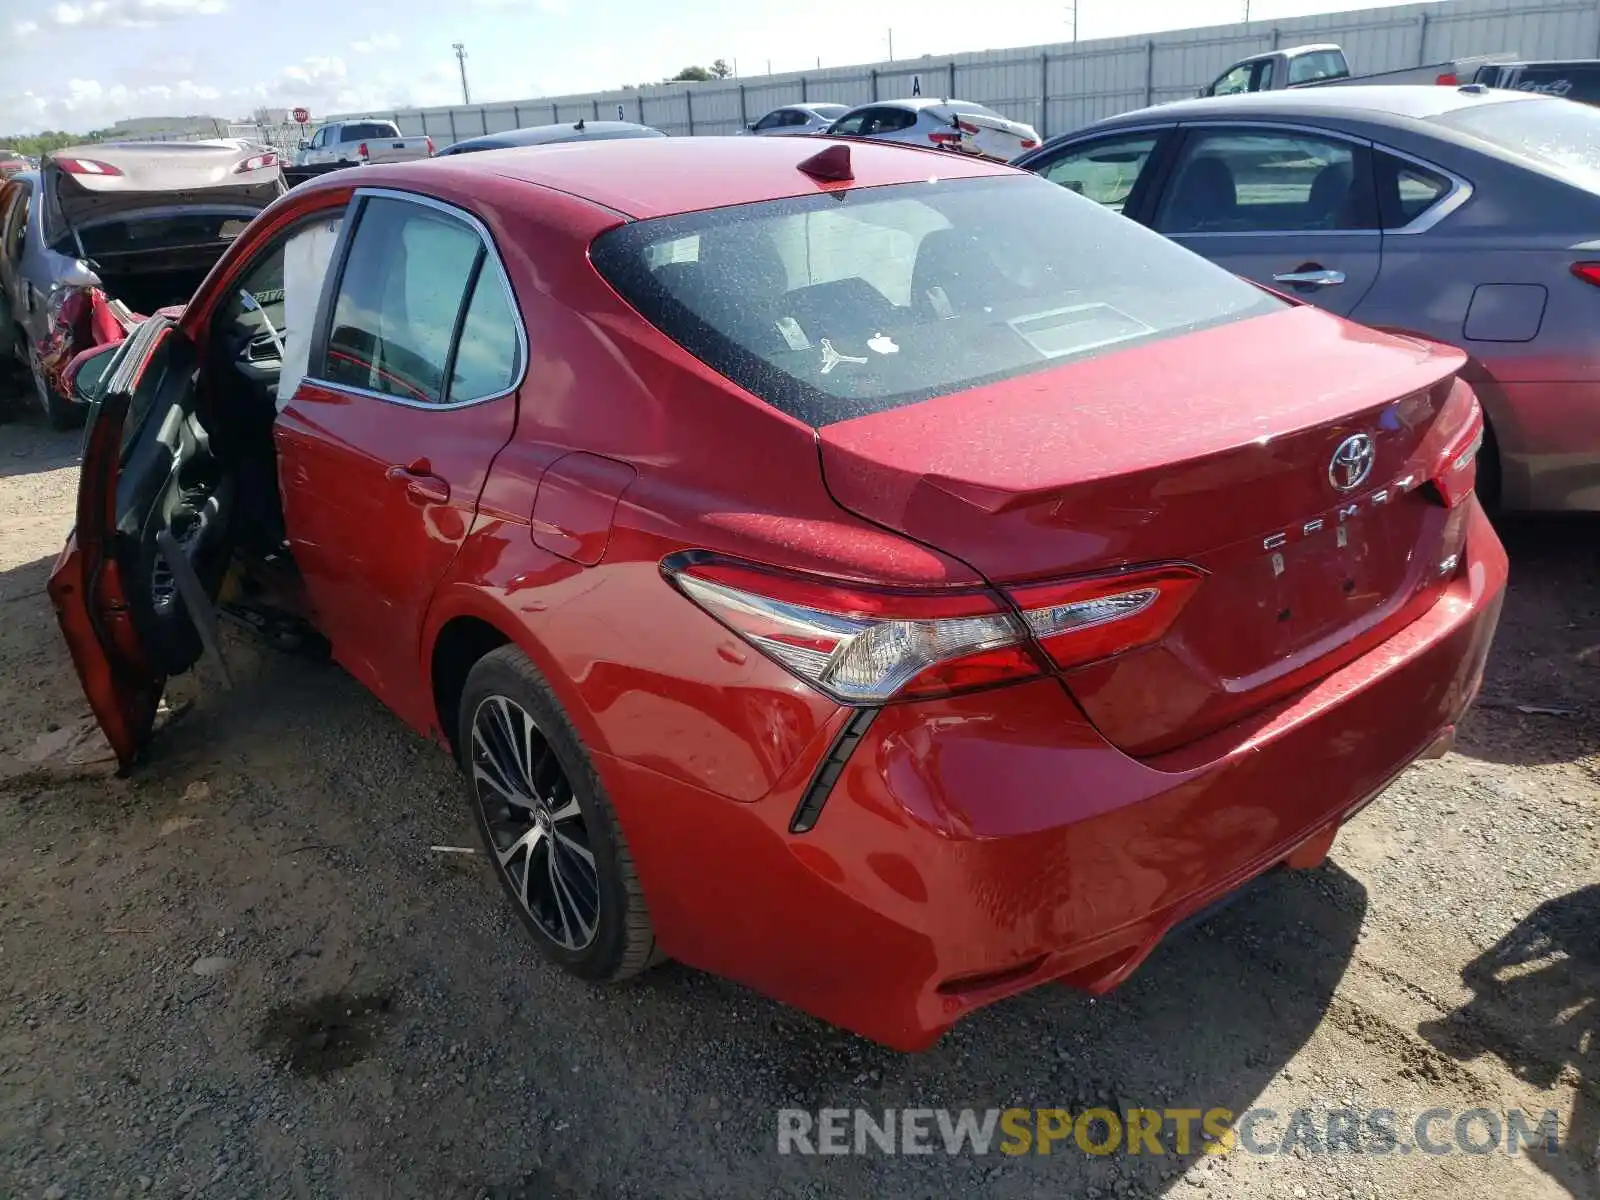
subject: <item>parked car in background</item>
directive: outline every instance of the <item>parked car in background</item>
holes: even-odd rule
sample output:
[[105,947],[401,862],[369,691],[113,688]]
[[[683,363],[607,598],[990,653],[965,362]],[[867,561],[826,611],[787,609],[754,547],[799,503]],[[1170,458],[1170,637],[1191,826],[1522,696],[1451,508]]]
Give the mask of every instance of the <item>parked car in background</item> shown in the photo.
[[1600,59],[1510,62],[1486,64],[1478,68],[1472,81],[1488,87],[1529,92],[1595,105],[1600,103]]
[[803,103],[778,107],[746,127],[748,133],[763,136],[786,136],[811,135],[824,132],[831,124],[849,111],[847,105],[830,103]]
[[1237,61],[1199,93],[1203,97],[1320,86],[1360,86],[1422,84],[1454,86],[1471,79],[1482,65],[1508,59],[1511,55],[1483,55],[1357,76],[1352,74],[1342,47],[1332,43],[1320,43],[1264,52]]
[[0,148],[0,181],[4,181],[10,177],[31,169],[31,163],[27,158],[18,153]]
[[356,121],[332,122],[321,126],[310,138],[303,140],[295,157],[294,168],[300,171],[330,170],[381,163],[411,161],[432,157],[435,143],[427,135],[403,136],[392,121],[364,119]]
[[45,157],[42,171],[25,173],[0,186],[0,359],[13,356],[27,365],[39,403],[53,424],[64,427],[82,418],[61,378],[73,358],[96,345],[121,339],[141,315],[185,302],[218,258],[257,213],[285,191],[277,156],[228,141],[204,142],[102,143],[59,150]]
[[1029,125],[1011,120],[982,105],[967,101],[915,98],[871,103],[850,110],[825,130],[829,135],[862,137],[927,146],[1000,161],[1009,160],[1039,144],[1038,133]]
[[1365,324],[1454,344],[1472,356],[1467,373],[1487,410],[1490,430],[1481,488],[1507,509],[1600,511],[1600,112],[1570,102],[1467,85],[1460,88],[1372,88],[1322,89],[1182,102],[1124,114],[1055,140],[1019,164],[1157,230],[1236,273]]
[[462,140],[438,151],[436,156],[443,157],[475,152],[516,147],[637,138],[657,138],[667,136],[661,131],[645,125],[623,121],[589,121],[581,119],[574,123],[552,124],[506,131]]
[[1481,416],[1454,349],[1376,333],[1260,290],[1136,224],[1021,171],[871,142],[669,137],[607,141],[545,154],[467,155],[310,181],[257,218],[177,318],[152,317],[114,364],[85,440],[76,524],[48,587],[92,707],[125,767],[147,747],[165,679],[211,652],[211,597],[290,610],[325,636],[335,657],[407,722],[457,755],[490,867],[550,960],[588,980],[615,981],[674,956],[902,1049],[920,1049],[973,1009],[1050,980],[1104,992],[1128,976],[1168,932],[1263,872],[1320,864],[1339,827],[1417,756],[1442,753],[1479,684],[1505,587],[1506,558],[1472,491]]

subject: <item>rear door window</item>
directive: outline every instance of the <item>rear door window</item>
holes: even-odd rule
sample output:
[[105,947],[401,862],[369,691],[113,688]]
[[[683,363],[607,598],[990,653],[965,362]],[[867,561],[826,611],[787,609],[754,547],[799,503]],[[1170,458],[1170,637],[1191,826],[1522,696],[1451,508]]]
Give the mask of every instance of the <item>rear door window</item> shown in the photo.
[[598,269],[645,318],[722,374],[787,414],[817,426],[1278,309],[1284,303],[1141,226],[1034,176],[1009,176],[867,188],[627,223],[597,238],[591,256]]
[[335,298],[321,376],[327,381],[417,404],[441,404],[447,399],[445,380],[457,321],[485,254],[481,239],[469,225],[429,206],[383,197],[372,197],[362,207]]
[[1114,211],[1122,213],[1151,160],[1160,135],[1150,132],[1103,139],[1070,149],[1040,171],[1044,178]]
[[842,135],[857,135],[861,133],[864,124],[871,110],[863,110],[856,112],[852,112],[835,123],[832,132]]
[[1368,155],[1356,143],[1295,132],[1270,133],[1220,129],[1194,131],[1182,150],[1157,214],[1156,227],[1167,234],[1291,232],[1378,229]]
[[1454,189],[1451,179],[1442,173],[1378,150],[1373,157],[1383,228],[1391,230],[1400,229],[1415,222],[1447,196]]

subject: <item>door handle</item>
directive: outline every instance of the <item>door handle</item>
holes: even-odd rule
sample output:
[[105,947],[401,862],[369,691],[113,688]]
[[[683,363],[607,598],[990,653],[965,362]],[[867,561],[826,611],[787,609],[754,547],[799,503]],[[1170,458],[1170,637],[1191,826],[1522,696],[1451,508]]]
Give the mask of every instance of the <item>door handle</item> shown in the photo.
[[1316,288],[1340,285],[1346,282],[1346,275],[1342,271],[1320,268],[1308,263],[1307,267],[1290,272],[1273,275],[1274,282],[1290,284],[1299,288]]
[[393,465],[386,470],[386,477],[391,480],[403,481],[409,498],[419,504],[442,504],[448,502],[450,495],[450,488],[447,481],[431,472],[431,468],[427,460],[420,460],[408,466]]

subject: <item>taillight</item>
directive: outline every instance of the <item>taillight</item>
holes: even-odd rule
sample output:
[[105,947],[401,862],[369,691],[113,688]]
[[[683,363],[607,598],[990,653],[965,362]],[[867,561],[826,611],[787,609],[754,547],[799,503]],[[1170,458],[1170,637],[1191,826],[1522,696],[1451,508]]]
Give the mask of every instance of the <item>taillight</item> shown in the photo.
[[427,155],[430,157],[434,155],[435,151],[435,146],[432,140],[431,136],[426,136],[425,139]]
[[959,145],[962,140],[962,136],[959,132],[949,131],[934,131],[929,134],[929,139],[933,144],[942,146]]
[[1447,72],[1439,75],[1436,79],[1436,85],[1445,86],[1459,86],[1459,81],[1458,76],[1452,72]]
[[1570,273],[1578,279],[1593,286],[1600,287],[1600,262],[1584,261],[1571,264]]
[[362,142],[358,144],[357,153],[358,157],[364,160],[369,157],[369,151],[367,143]]
[[1036,640],[1057,667],[1065,669],[1085,665],[1158,640],[1164,635],[1205,577],[1202,571],[1189,565],[1173,565],[1096,577],[1014,587],[1007,589]]
[[1481,404],[1473,396],[1467,419],[1460,430],[1440,453],[1430,479],[1445,506],[1454,508],[1469,496],[1475,487],[1477,456],[1485,440],[1486,426]]
[[974,135],[980,132],[980,127],[968,122],[958,120],[956,123],[958,129],[963,132]]
[[1025,138],[1019,143],[1022,150],[1031,150],[1039,145],[1037,139]]
[[835,699],[848,704],[879,704],[894,700],[938,696],[1036,677],[1045,669],[1035,650],[1040,646],[1057,666],[1077,666],[1148,642],[1164,633],[1203,576],[1196,569],[1182,566],[1011,589],[1011,597],[1022,610],[1019,616],[987,590],[945,592],[878,591],[843,582],[782,574],[725,560],[667,561],[662,570],[683,594],[760,652]]
[[245,173],[275,167],[279,162],[277,154],[273,152],[268,152],[251,157],[238,164],[234,169],[234,173]]
[[68,174],[113,177],[123,176],[124,172],[115,166],[98,160],[78,158],[58,158],[54,160],[59,167]]

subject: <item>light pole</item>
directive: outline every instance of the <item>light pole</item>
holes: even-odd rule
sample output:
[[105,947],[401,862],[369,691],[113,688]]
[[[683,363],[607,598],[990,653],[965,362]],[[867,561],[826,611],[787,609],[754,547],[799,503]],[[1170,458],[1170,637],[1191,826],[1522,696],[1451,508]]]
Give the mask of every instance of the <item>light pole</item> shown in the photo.
[[1068,0],[1066,8],[1068,17],[1071,24],[1071,40],[1074,44],[1078,39],[1078,0]]
[[464,105],[470,105],[471,101],[465,65],[466,54],[464,43],[457,42],[452,45],[453,50],[458,60]]

